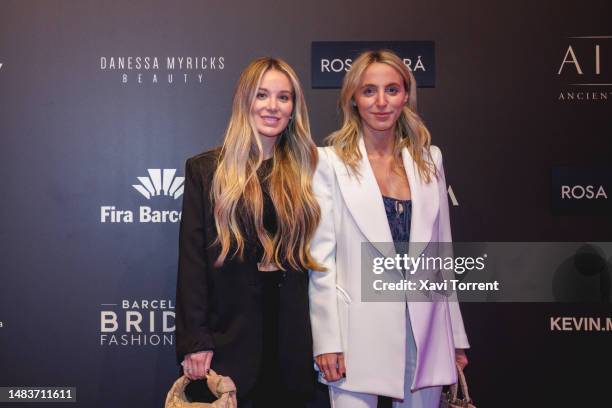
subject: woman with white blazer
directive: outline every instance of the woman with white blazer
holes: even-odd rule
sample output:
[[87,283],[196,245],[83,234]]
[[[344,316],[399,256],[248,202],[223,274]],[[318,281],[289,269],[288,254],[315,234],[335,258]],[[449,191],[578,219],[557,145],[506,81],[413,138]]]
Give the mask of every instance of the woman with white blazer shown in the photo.
[[416,112],[416,84],[414,78],[398,56],[389,51],[365,52],[355,60],[344,79],[340,100],[343,116],[343,126],[328,137],[329,147],[319,149],[319,162],[312,186],[321,207],[321,220],[311,245],[313,258],[326,267],[325,271],[311,271],[309,291],[314,353],[322,382],[329,385],[331,403],[334,408],[362,408],[376,407],[378,395],[392,397],[394,407],[428,408],[438,407],[442,385],[456,383],[456,363],[464,367],[468,362],[464,350],[469,347],[457,301],[415,302],[366,302],[361,300],[361,246],[363,242],[373,243],[406,241],[422,243],[451,242],[451,235],[446,187],[440,149],[430,144],[430,134]]

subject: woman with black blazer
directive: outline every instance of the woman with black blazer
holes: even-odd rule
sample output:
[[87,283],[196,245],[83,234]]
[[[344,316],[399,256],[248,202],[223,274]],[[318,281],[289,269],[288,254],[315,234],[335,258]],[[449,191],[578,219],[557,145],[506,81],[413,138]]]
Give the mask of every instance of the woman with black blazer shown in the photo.
[[[197,379],[204,377],[209,368],[232,378],[237,386],[240,407],[274,406],[282,401],[283,406],[301,407],[314,389],[315,379],[312,362],[312,339],[309,318],[308,285],[307,269],[319,267],[310,256],[308,244],[320,218],[319,208],[312,192],[310,183],[317,161],[317,149],[311,139],[307,111],[301,86],[293,69],[281,59],[261,58],[252,62],[243,72],[236,86],[231,116],[222,147],[201,154],[187,160],[179,246],[176,323],[177,355],[187,377]],[[205,393],[203,382],[192,382],[191,395],[197,394],[196,387]]]

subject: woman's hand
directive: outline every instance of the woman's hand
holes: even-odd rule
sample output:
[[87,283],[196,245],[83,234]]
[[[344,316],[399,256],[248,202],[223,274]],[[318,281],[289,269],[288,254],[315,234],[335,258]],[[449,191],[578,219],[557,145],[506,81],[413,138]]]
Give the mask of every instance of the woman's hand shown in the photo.
[[346,376],[346,371],[344,357],[343,353],[329,353],[325,354],[322,354],[315,357],[315,360],[324,377],[326,381],[331,382],[336,381]]
[[201,352],[191,353],[186,355],[182,363],[183,369],[185,376],[191,380],[197,380],[205,378],[206,374],[207,374],[210,367],[213,355],[213,351],[199,351]]
[[459,365],[462,370],[466,367],[468,363],[468,359],[464,349],[456,349],[456,361],[457,365]]

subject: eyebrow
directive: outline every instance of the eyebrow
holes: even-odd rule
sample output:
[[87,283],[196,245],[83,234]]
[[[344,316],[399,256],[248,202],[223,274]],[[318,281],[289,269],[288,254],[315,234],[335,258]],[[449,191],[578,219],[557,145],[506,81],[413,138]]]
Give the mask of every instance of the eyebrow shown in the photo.
[[[278,93],[286,93],[293,94],[293,92],[289,90],[282,90]],[[262,91],[269,92],[269,90],[265,88],[261,87],[260,88],[259,86],[258,91]]]
[[[363,85],[362,88],[371,87],[377,87],[377,85],[368,83]],[[393,86],[402,86],[398,83],[393,82],[393,83],[386,84],[384,87]]]

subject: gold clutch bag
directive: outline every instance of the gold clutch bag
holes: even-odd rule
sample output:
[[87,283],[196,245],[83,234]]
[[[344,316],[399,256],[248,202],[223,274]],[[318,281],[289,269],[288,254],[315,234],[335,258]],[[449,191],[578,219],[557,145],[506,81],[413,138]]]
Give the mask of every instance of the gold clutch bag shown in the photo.
[[212,393],[218,399],[211,403],[191,402],[186,398],[185,389],[190,382],[187,377],[183,376],[176,380],[167,395],[165,403],[165,408],[237,408],[236,387],[230,377],[222,376],[217,374],[211,369],[206,378],[206,382],[209,389]]

